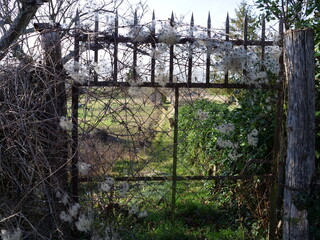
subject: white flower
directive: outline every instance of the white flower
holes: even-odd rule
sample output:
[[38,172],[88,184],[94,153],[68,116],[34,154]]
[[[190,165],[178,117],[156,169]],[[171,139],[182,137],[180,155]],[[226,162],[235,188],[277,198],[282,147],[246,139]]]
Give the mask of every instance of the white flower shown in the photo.
[[165,25],[161,31],[161,33],[159,37],[159,41],[167,44],[168,45],[173,45],[177,42],[179,38],[177,32],[175,28],[169,25]]
[[234,125],[230,123],[225,123],[227,124],[223,124],[216,127],[218,131],[225,134],[229,134],[230,132],[234,131],[235,127]]
[[236,150],[233,151],[228,154],[228,157],[232,160],[237,160],[240,156],[241,158],[242,154],[238,154],[236,151]]
[[86,82],[86,76],[83,74],[81,74],[77,72],[73,72],[68,75],[77,83],[81,84],[85,84]]
[[134,42],[142,42],[146,40],[149,36],[149,32],[145,30],[143,26],[142,26],[137,25],[132,27],[130,32],[129,33],[130,37],[132,37]]
[[22,232],[20,228],[18,226],[18,228],[11,232],[12,231],[5,230],[1,230],[1,236],[3,240],[18,240],[22,239]]
[[258,130],[257,129],[253,129],[251,132],[252,135],[254,136],[258,136]]
[[148,212],[145,210],[141,212],[138,214],[139,219],[140,218],[143,218],[148,216]]
[[111,190],[112,186],[113,185],[111,185],[106,182],[102,182],[100,186],[101,190],[105,192],[109,192]]
[[217,145],[222,148],[233,148],[235,147],[235,143],[234,145],[230,140],[223,140],[223,139],[219,137],[216,142]]
[[110,177],[107,177],[105,181],[101,183],[100,187],[102,191],[109,192],[114,184],[114,178]]
[[114,178],[112,177],[106,177],[106,181],[104,181],[110,185],[113,185],[114,183]]
[[71,224],[72,220],[72,217],[65,212],[66,211],[61,211],[59,215],[59,217],[62,221],[66,222],[70,222]]
[[85,232],[90,231],[92,223],[93,223],[93,219],[84,214],[81,214],[78,219],[78,220],[75,224],[78,230],[81,231]]
[[129,184],[126,182],[124,182],[121,186],[119,192],[120,190],[120,196],[123,196],[128,192],[129,188]]
[[252,146],[257,146],[258,142],[258,131],[257,129],[253,129],[247,136],[248,144]]
[[79,173],[85,175],[89,173],[87,172],[89,172],[92,165],[93,164],[89,164],[84,162],[78,162],[77,165]]
[[64,205],[67,205],[69,202],[69,198],[68,194],[65,193],[62,198],[61,201]]
[[68,210],[69,215],[72,217],[76,217],[78,213],[78,211],[80,207],[79,203],[75,203],[75,204],[71,206]]
[[208,118],[209,114],[208,112],[205,112],[201,110],[198,110],[197,114],[199,119],[200,120],[204,121],[205,120]]
[[61,117],[60,118],[59,124],[62,129],[67,130],[72,130],[72,128],[73,126],[71,121],[66,118],[66,117],[63,116]]

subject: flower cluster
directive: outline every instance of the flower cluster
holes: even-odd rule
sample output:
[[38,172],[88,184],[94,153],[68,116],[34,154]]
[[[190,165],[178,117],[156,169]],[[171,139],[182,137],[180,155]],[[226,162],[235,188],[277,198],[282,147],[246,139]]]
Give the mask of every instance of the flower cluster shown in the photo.
[[132,205],[129,209],[129,214],[131,215],[135,215],[139,217],[139,218],[143,218],[148,216],[148,214],[147,210],[139,211],[139,209],[136,205]]
[[81,231],[86,232],[91,230],[91,226],[93,222],[93,218],[87,214],[81,214],[78,219],[76,223],[75,224],[78,230]]
[[96,74],[100,76],[105,77],[108,75],[111,75],[112,71],[111,67],[109,63],[109,62],[104,59],[101,60],[97,63],[92,63],[92,67]]
[[82,163],[81,161],[77,163],[77,167],[80,174],[85,175],[87,175],[89,172],[92,166],[92,164],[90,164],[83,162]]
[[[226,71],[240,72],[241,71],[245,68],[247,56],[246,51],[243,47],[240,47],[232,49],[228,49],[229,45],[225,46],[226,47],[219,49],[224,51],[224,53],[221,60],[218,64],[218,66],[221,70]],[[223,49],[225,48],[226,50]]]
[[258,131],[257,129],[253,129],[247,136],[248,144],[252,146],[257,146],[258,142]]
[[209,115],[209,113],[201,110],[199,110],[197,111],[197,115],[200,121],[201,119],[203,121],[207,119]]
[[114,184],[114,178],[110,177],[107,177],[105,181],[100,184],[100,186],[101,190],[105,192],[109,192],[112,188]]
[[129,32],[129,36],[132,38],[134,42],[144,42],[149,37],[149,33],[145,28],[144,26],[138,25],[133,25],[130,30]]
[[282,48],[278,46],[267,46],[265,49],[266,54],[263,63],[266,69],[272,73],[274,74],[278,74],[280,72],[280,68],[279,59],[281,55],[282,51]]
[[19,227],[13,231],[3,230],[1,230],[1,236],[3,240],[21,240],[22,238],[22,232],[20,228]]
[[77,203],[74,204],[69,207],[67,212],[65,211],[61,211],[59,215],[60,219],[65,222],[70,222],[70,224],[73,220],[74,218],[75,220],[78,215],[79,209],[80,209],[80,205]]
[[126,182],[124,182],[124,183],[120,185],[120,191],[119,189],[120,195],[121,196],[123,196],[128,192],[129,188],[129,184]]
[[235,127],[234,125],[230,123],[225,123],[227,124],[222,124],[216,127],[218,131],[224,134],[228,134],[227,135],[231,133],[233,130],[234,132]]
[[217,139],[216,144],[221,148],[235,148],[236,145],[229,140],[225,140],[220,137],[218,138]]
[[174,45],[179,39],[179,38],[176,27],[172,27],[171,25],[164,25],[159,35],[159,41],[168,45]]
[[61,117],[60,118],[59,123],[60,127],[64,130],[68,130],[68,131],[72,130],[72,128],[73,126],[71,121],[69,120],[64,116],[63,116]]
[[65,69],[69,75],[73,80],[75,82],[79,84],[84,84],[88,81],[89,75],[89,70],[87,65],[85,64],[81,64],[78,62],[74,62],[73,65],[73,67],[71,63],[63,65]]

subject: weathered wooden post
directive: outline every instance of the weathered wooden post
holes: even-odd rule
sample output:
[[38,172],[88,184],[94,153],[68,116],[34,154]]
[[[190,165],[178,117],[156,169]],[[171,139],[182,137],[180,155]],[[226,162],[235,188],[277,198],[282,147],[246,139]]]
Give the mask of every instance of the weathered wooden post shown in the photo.
[[65,117],[67,112],[66,105],[66,98],[65,81],[61,59],[61,44],[58,24],[54,25],[47,23],[36,23],[34,25],[35,29],[41,33],[41,43],[44,54],[43,55],[44,67],[45,69],[42,81],[42,87],[46,95],[46,102],[43,110],[45,125],[44,123],[43,132],[46,137],[44,144],[45,155],[49,165],[50,171],[55,183],[61,185],[58,187],[66,187],[67,185],[66,163],[68,158],[67,143],[68,139],[66,131],[59,126],[60,117]]
[[42,122],[40,129],[43,136],[41,143],[43,154],[43,159],[45,183],[45,190],[47,198],[48,212],[43,220],[41,227],[44,233],[49,235],[51,240],[53,238],[65,239],[69,233],[66,226],[62,226],[58,221],[60,212],[65,207],[58,202],[56,190],[67,189],[67,175],[66,166],[68,159],[68,134],[65,129],[60,126],[61,120],[67,115],[65,80],[61,55],[61,44],[58,24],[36,23],[34,26],[36,30],[40,32],[41,38],[41,45],[43,52],[43,68],[40,73],[41,78],[39,78],[40,84],[39,90],[43,93],[44,102],[43,107],[39,112],[41,112],[39,117]]
[[300,200],[306,194],[310,193],[311,183],[315,168],[315,75],[314,52],[314,34],[313,30],[307,29],[301,30],[291,30],[286,32],[284,36],[284,58],[287,81],[288,81],[288,110],[287,123],[288,143],[286,165],[286,175],[284,192],[283,240],[295,240],[309,239],[309,224],[307,216],[307,212]]

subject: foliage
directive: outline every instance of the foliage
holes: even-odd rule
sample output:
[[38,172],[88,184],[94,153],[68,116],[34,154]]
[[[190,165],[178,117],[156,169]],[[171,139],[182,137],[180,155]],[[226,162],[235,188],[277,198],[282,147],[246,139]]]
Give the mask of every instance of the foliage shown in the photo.
[[247,3],[246,1],[241,1],[237,9],[235,9],[235,18],[231,18],[231,24],[230,28],[232,37],[237,39],[241,39],[243,37],[244,33],[243,28],[244,30],[244,24],[245,18],[247,18],[248,26],[248,40],[254,40],[258,38],[257,31],[258,24],[260,24],[260,21],[257,21],[257,17],[254,13],[254,8]]
[[283,19],[285,26],[286,31],[292,27],[297,28],[305,27],[312,17],[308,18],[320,11],[320,5],[318,0],[313,0],[309,1],[305,0],[301,1],[297,0],[292,1],[286,0],[287,1],[269,0],[256,0],[257,7],[265,13],[268,20]]
[[[182,159],[196,166],[206,173],[215,165],[218,165],[219,173],[225,175],[239,174],[244,168],[250,159],[265,159],[266,162],[270,160],[270,153],[272,149],[274,122],[274,105],[276,101],[274,94],[257,90],[247,90],[240,92],[236,91],[235,95],[238,96],[238,103],[241,107],[229,106],[205,100],[199,100],[192,106],[183,106],[180,111],[179,120],[179,154]],[[257,130],[259,134],[258,141],[256,145],[248,140],[248,136],[253,130]],[[223,124],[230,124],[235,127],[232,131],[225,133],[219,131],[219,126],[223,126]],[[258,168],[253,171],[254,174],[264,173],[262,165],[257,164]],[[230,141],[230,146],[224,147],[219,144],[219,138],[223,141]],[[204,112],[208,114],[205,119],[199,118],[199,113]]]

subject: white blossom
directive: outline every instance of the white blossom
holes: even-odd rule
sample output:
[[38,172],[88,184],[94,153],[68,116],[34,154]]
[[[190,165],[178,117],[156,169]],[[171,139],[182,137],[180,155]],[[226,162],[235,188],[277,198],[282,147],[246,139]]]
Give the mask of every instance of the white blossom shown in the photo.
[[75,203],[75,204],[71,206],[68,210],[69,215],[72,217],[76,217],[78,213],[80,207],[79,203]]
[[253,129],[247,136],[247,140],[249,145],[253,146],[257,146],[258,142],[258,131],[257,129]]
[[111,185],[106,182],[102,182],[100,186],[101,190],[105,192],[109,192],[111,190],[112,186],[113,185]]
[[78,219],[76,223],[75,224],[78,230],[81,231],[86,232],[91,230],[91,226],[93,222],[93,219],[90,217],[84,214],[81,214]]
[[225,123],[227,124],[222,124],[216,127],[218,131],[224,134],[230,134],[233,130],[234,132],[235,127],[234,125],[230,123]]
[[77,165],[78,170],[80,174],[87,175],[91,168],[92,164],[90,164],[83,162],[78,162]]
[[174,45],[179,39],[176,29],[176,28],[169,25],[164,25],[159,36],[159,41],[168,45]]
[[232,160],[236,160],[243,155],[241,154],[239,154],[234,150],[228,154],[228,157]]
[[61,117],[60,118],[59,124],[60,126],[63,130],[70,130],[68,131],[72,130],[72,128],[73,126],[71,121],[66,118],[66,117],[63,116]]
[[126,182],[124,182],[120,187],[119,193],[120,191],[120,196],[123,196],[128,192],[129,188],[129,184]]
[[22,232],[20,228],[19,227],[13,231],[3,230],[1,230],[1,234],[2,240],[18,240],[22,239]]
[[72,217],[64,211],[61,211],[59,215],[59,217],[62,221],[66,222],[70,222],[71,224],[72,220]]
[[114,178],[110,177],[107,177],[105,181],[100,184],[100,186],[101,190],[105,192],[109,192],[111,189],[114,183]]
[[201,110],[199,110],[197,111],[197,115],[200,121],[201,119],[203,121],[207,119],[209,115],[209,113]]
[[67,193],[65,193],[62,197],[61,202],[65,205],[67,205],[69,202],[69,197]]
[[139,219],[140,218],[143,218],[148,216],[148,212],[145,210],[141,212],[138,214]]
[[216,142],[217,145],[222,148],[234,148],[234,144],[229,140],[223,140],[223,139],[219,137]]
[[138,25],[134,25],[131,29],[129,33],[129,36],[132,37],[134,42],[142,42],[146,40],[149,36],[149,32],[147,31],[146,31],[145,27]]
[[112,177],[106,177],[106,178],[105,182],[109,184],[109,185],[113,185],[114,183],[114,178]]

